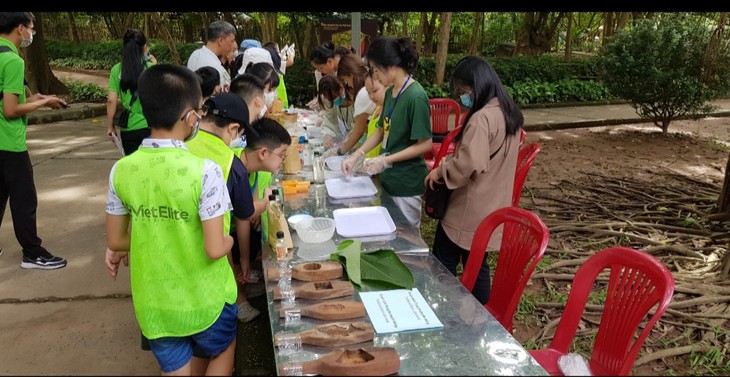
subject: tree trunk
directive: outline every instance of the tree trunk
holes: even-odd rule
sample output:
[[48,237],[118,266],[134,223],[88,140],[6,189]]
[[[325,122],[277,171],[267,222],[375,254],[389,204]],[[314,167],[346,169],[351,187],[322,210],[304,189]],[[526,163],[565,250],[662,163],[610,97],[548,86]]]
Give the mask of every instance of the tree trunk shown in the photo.
[[276,42],[277,18],[277,12],[261,12],[262,39],[261,44],[272,41]]
[[614,32],[614,23],[613,12],[604,12],[604,27],[602,37],[602,45],[606,46],[605,45],[613,34]]
[[570,58],[572,53],[572,31],[573,13],[568,11],[567,16],[567,28],[565,40],[565,58]]
[[629,16],[632,14],[628,12],[618,12],[617,16],[616,25],[615,30],[614,28],[614,33],[624,29],[626,26],[628,22]]
[[77,27],[76,26],[74,12],[67,12],[68,14],[69,27],[71,40],[75,43],[79,43],[80,39]]
[[171,55],[172,60],[174,64],[181,64],[181,59],[179,53],[176,48],[174,41],[169,31],[162,20],[158,12],[150,12],[151,21],[155,27],[160,33],[162,38],[167,45]]
[[712,212],[717,214],[726,213],[730,214],[730,155],[729,157],[726,166],[723,186],[716,205],[716,209]]
[[33,44],[25,49],[26,74],[26,78],[31,93],[54,94],[59,94],[61,95],[69,93],[68,88],[53,74],[48,61],[48,57],[45,45],[45,40],[43,30],[43,24],[42,19],[44,15],[40,12],[35,12],[35,27],[36,33]]
[[424,31],[425,32],[424,53],[425,56],[433,56],[433,42],[435,30],[435,24],[438,12],[432,12],[430,20],[428,22]]
[[424,31],[427,26],[427,12],[420,12],[420,26],[418,30],[416,41],[416,48],[420,56],[424,54],[423,43],[424,35]]
[[409,12],[402,12],[402,34],[400,35],[410,35],[408,28],[408,22]]
[[439,35],[439,40],[437,49],[436,66],[436,76],[434,82],[435,85],[442,85],[444,81],[445,69],[448,52],[448,47],[450,35],[452,15],[452,12],[441,12],[441,19]]
[[[128,13],[127,13],[122,25],[122,29],[120,31],[120,39],[122,35],[123,36],[126,31],[127,30],[134,27],[134,23],[135,15],[138,13],[134,12],[130,12]],[[150,37],[148,34],[144,34],[149,38]]]
[[537,56],[549,51],[557,28],[565,14],[564,12],[557,13],[547,12],[526,12],[524,16],[524,24],[522,29],[519,33],[515,53],[531,56]]
[[469,55],[477,55],[477,47],[478,43],[481,38],[481,34],[484,27],[482,27],[484,14],[483,12],[475,12],[474,32],[470,39],[468,50]]

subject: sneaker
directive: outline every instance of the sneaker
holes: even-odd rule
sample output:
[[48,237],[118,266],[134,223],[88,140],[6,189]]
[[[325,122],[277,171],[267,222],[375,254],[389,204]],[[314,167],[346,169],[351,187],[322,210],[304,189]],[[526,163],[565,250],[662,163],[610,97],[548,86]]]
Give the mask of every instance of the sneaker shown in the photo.
[[33,259],[24,256],[21,264],[21,268],[28,269],[38,269],[51,270],[60,268],[65,267],[67,263],[66,259],[49,254],[46,256],[40,256]]
[[238,311],[237,316],[238,320],[245,323],[249,322],[253,320],[260,315],[260,311],[255,308],[247,301],[242,303],[238,304]]
[[248,283],[244,285],[244,291],[246,295],[247,298],[252,298],[261,296],[265,294],[266,292],[266,288],[264,282],[259,282],[261,283]]

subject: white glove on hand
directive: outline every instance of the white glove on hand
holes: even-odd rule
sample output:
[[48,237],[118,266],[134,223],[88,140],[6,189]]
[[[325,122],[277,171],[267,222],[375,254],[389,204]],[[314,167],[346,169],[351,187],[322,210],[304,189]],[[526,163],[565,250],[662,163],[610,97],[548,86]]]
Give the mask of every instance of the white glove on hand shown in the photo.
[[319,104],[317,100],[317,98],[315,98],[311,100],[305,105],[310,109],[315,111],[319,111]]
[[359,171],[363,167],[363,163],[365,160],[365,154],[359,149],[354,152],[348,157],[341,162],[341,168],[346,177],[351,177],[355,171]]
[[338,156],[337,149],[338,151],[338,146],[334,146],[328,149],[323,153],[323,157],[325,158],[334,156]]
[[375,175],[380,173],[386,169],[392,167],[392,164],[388,163],[385,159],[384,154],[379,156],[365,159],[363,166],[366,173],[371,176]]

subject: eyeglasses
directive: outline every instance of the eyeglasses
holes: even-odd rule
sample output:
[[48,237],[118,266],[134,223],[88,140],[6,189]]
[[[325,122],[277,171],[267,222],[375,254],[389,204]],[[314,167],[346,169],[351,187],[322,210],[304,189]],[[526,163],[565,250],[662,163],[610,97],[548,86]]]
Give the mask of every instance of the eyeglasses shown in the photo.
[[[279,157],[282,161],[286,159],[286,156],[283,156],[271,150],[267,149],[266,150],[266,151],[271,153]],[[260,148],[256,150],[264,149],[265,148]]]
[[25,26],[27,30],[28,29],[30,31],[30,35],[32,36],[36,35],[36,30],[33,29],[35,28],[32,28]]

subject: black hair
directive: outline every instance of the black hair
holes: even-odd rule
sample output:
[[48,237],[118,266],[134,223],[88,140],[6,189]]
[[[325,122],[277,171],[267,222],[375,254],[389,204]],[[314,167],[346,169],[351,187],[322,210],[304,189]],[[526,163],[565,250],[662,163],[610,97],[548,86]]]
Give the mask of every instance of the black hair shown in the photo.
[[[497,98],[505,118],[506,130],[506,135],[514,135],[522,126],[524,122],[524,118],[518,106],[511,98],[504,88],[498,75],[494,69],[487,61],[480,57],[476,56],[466,56],[459,61],[453,70],[450,85],[452,93],[455,93],[455,86],[466,86],[471,87],[474,98],[472,107],[463,123],[465,126],[473,114],[484,107],[492,98]],[[463,133],[462,131],[456,138],[458,140]]]
[[331,106],[334,106],[333,100],[340,96],[340,90],[343,85],[339,78],[335,76],[331,75],[324,75],[320,80],[318,86],[318,91],[317,100],[321,108],[323,109],[327,108],[324,103],[323,98],[328,99],[326,100],[330,101]]
[[145,68],[144,54],[144,50],[147,40],[143,32],[137,29],[129,29],[124,33],[123,40],[123,47],[121,69],[120,89],[132,93],[137,92],[138,79],[140,75]]
[[252,104],[255,98],[263,96],[265,85],[261,79],[253,75],[246,73],[242,74],[232,80],[229,91],[238,94],[248,104]]
[[343,56],[351,53],[355,53],[354,48],[345,46],[340,46],[336,47],[332,41],[327,41],[319,45],[314,47],[311,51],[309,57],[310,62],[317,64],[326,64],[328,59],[338,56],[342,57]]
[[246,74],[250,74],[257,77],[262,80],[264,86],[269,85],[273,89],[277,88],[280,84],[279,75],[271,64],[264,62],[249,64],[244,73]]
[[365,56],[369,66],[373,66],[386,68],[394,66],[400,67],[408,73],[412,75],[416,70],[419,60],[419,56],[415,45],[410,37],[403,37],[399,38],[384,36],[379,36],[373,41],[368,48]]
[[180,65],[163,63],[154,65],[143,71],[138,80],[138,86],[139,100],[149,127],[155,129],[171,130],[184,114],[185,110],[198,109],[202,98],[199,81],[196,74],[192,70]]
[[35,17],[33,13],[29,12],[0,12],[0,34],[9,34],[10,32],[21,24],[27,27],[31,22],[35,22]]
[[207,98],[211,96],[214,91],[216,86],[220,85],[220,73],[214,68],[210,66],[203,66],[196,70],[195,72],[200,79],[200,85],[203,98]]
[[270,150],[273,150],[282,145],[291,145],[291,137],[287,130],[277,121],[267,117],[263,117],[254,122],[251,126],[259,135],[249,134],[247,132],[246,141],[246,149],[258,149],[265,147]]
[[281,65],[281,58],[279,54],[275,48],[270,46],[264,46],[263,48],[269,52],[271,56],[273,66],[277,72],[277,75],[280,69]]
[[348,100],[353,101],[364,84],[365,77],[370,73],[360,57],[354,54],[349,54],[342,57],[341,58],[337,68],[337,76],[341,81],[343,76],[352,76],[352,81],[346,88],[346,96]]

